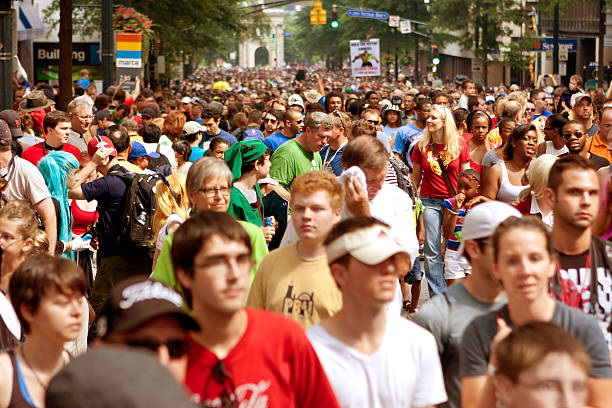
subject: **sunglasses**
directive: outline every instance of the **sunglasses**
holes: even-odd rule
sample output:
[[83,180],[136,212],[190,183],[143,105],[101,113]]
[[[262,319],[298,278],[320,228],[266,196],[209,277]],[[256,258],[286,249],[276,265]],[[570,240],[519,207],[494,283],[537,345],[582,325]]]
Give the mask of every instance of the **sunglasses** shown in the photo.
[[169,340],[165,342],[159,342],[155,340],[151,339],[142,339],[140,340],[132,340],[125,342],[128,346],[140,348],[144,348],[154,352],[157,352],[159,348],[163,345],[167,347],[170,358],[175,359],[181,358],[186,355],[189,350],[190,343],[186,340]]
[[526,108],[525,111],[528,112],[535,112],[535,108]]
[[203,404],[199,407],[206,408],[238,408],[238,402],[236,397],[235,386],[231,374],[225,366],[221,359],[213,368],[210,378],[212,378],[217,384],[221,385],[223,389],[220,396],[216,400],[214,405],[209,405]]
[[576,136],[576,138],[580,139],[585,134],[581,132],[577,132],[575,133],[565,133],[564,132],[563,137],[565,140],[569,140],[573,137],[571,136]]
[[341,123],[343,128],[346,129],[346,127],[343,120],[341,115],[339,111],[337,110],[332,111],[333,115],[338,117]]

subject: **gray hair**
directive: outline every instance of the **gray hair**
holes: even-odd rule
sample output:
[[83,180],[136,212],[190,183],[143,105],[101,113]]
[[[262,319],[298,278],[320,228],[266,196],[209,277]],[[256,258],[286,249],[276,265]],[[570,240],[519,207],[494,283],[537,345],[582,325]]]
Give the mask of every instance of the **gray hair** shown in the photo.
[[315,132],[322,128],[329,130],[333,130],[333,121],[328,114],[321,112],[313,112],[308,115],[305,126]]
[[77,113],[77,107],[82,106],[89,109],[92,109],[92,105],[86,100],[82,98],[78,97],[69,102],[66,108],[66,111],[70,113],[75,114]]
[[128,131],[138,131],[138,123],[135,121],[130,119],[123,121],[122,126]]
[[212,157],[202,157],[194,162],[188,172],[186,182],[186,189],[188,192],[195,193],[200,189],[205,181],[213,177],[219,177],[227,180],[228,186],[231,186],[233,179],[232,173],[225,161]]

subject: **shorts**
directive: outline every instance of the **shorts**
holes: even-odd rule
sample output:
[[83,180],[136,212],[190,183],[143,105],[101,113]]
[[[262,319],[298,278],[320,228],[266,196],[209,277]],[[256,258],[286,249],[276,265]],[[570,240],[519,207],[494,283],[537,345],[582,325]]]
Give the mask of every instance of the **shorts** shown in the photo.
[[471,273],[471,266],[467,260],[464,256],[458,256],[458,251],[447,248],[445,254],[444,277],[446,279],[459,279],[464,278]]
[[420,262],[420,257],[419,259],[418,255],[414,263],[412,270],[407,273],[404,277],[404,282],[411,284],[417,283],[421,281],[423,275]]

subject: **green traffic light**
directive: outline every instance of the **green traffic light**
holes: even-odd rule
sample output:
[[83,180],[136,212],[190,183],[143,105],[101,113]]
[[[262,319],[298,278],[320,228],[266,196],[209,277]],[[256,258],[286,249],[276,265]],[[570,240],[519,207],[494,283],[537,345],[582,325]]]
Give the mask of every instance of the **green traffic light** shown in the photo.
[[438,65],[440,63],[440,59],[438,58],[433,58],[432,61],[434,65]]
[[331,20],[331,24],[330,22],[331,27],[335,29],[339,27],[339,22],[335,20],[333,20],[332,22]]

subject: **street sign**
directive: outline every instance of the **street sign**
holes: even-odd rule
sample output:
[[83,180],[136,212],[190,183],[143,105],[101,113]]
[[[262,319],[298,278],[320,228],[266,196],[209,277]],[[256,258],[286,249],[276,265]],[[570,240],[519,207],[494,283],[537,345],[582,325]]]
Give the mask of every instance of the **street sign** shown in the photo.
[[361,10],[348,10],[346,14],[347,16],[352,17],[364,18],[377,19],[385,20],[389,18],[389,14],[386,12],[371,11]]
[[116,33],[116,68],[142,68],[142,34],[138,33]]
[[400,17],[398,16],[389,16],[389,26],[392,27],[399,27],[400,21]]
[[400,21],[400,33],[403,34],[410,34],[411,32],[411,24],[409,20],[404,20]]

